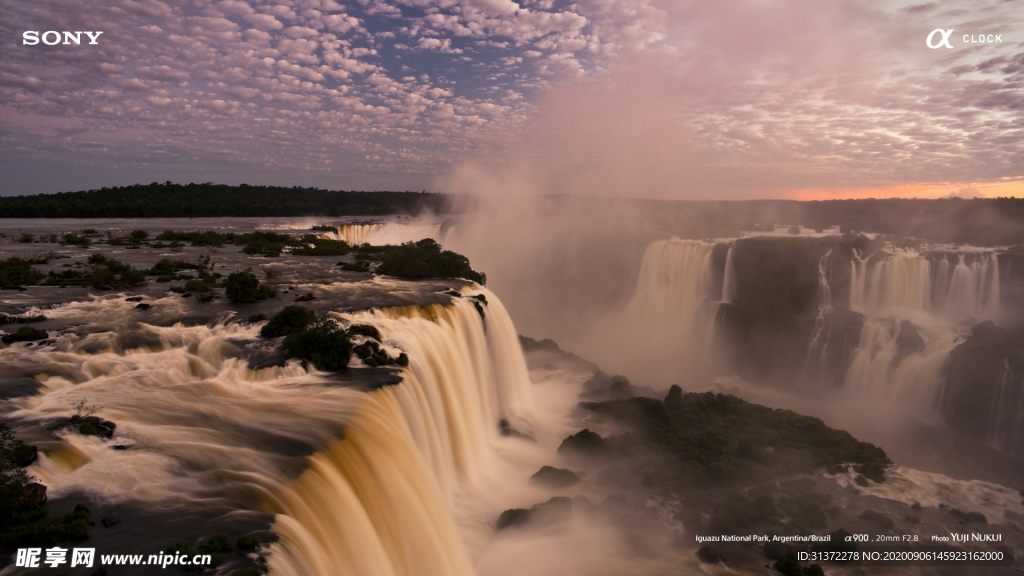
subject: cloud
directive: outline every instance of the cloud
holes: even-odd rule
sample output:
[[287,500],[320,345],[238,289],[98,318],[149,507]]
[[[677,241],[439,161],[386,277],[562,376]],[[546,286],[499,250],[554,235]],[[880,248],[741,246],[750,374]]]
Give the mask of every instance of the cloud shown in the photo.
[[266,14],[252,14],[244,16],[243,20],[255,27],[267,30],[280,30],[285,26],[273,16]]
[[[670,197],[743,197],[788,194],[787,190],[864,189],[913,182],[986,182],[1022,175],[1024,51],[1013,42],[930,51],[921,35],[941,26],[1013,37],[1024,21],[1009,2],[961,0],[909,7],[865,0],[811,1],[577,0],[573,2],[490,0],[393,0],[250,2],[239,0],[117,0],[70,18],[62,0],[9,0],[0,14],[0,30],[104,29],[100,45],[32,50],[7,40],[0,51],[0,107],[5,111],[0,153],[6,172],[28,175],[14,179],[47,190],[82,175],[81,166],[119,164],[140,175],[173,157],[188,169],[249,176],[253,170],[284,183],[400,188],[405,184],[420,190],[466,160],[524,175],[533,189]],[[75,127],[61,146],[46,147],[72,121]],[[306,170],[310,157],[331,161]],[[156,146],[138,147],[140,135]],[[213,156],[231,164],[211,164]]]

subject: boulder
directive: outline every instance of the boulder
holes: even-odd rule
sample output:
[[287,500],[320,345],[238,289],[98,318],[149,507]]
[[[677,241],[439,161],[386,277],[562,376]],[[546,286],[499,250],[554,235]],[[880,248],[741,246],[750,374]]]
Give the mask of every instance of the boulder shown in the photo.
[[20,505],[22,509],[29,510],[38,508],[47,502],[46,486],[36,483],[29,483],[22,488],[22,495],[20,501]]
[[536,485],[548,488],[563,488],[574,485],[580,481],[580,477],[572,470],[556,468],[551,466],[544,466],[530,478],[530,483]]

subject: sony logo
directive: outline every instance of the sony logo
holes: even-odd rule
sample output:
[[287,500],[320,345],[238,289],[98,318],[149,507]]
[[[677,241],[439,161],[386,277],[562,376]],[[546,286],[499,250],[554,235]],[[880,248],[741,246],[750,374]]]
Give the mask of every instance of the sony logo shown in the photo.
[[72,43],[81,45],[82,41],[82,34],[85,34],[89,40],[88,44],[96,46],[98,37],[104,32],[100,31],[77,31],[73,32],[67,31],[62,32],[54,31],[46,31],[41,33],[38,31],[24,31],[23,36],[23,45],[37,45],[41,40],[43,44],[51,46],[62,43],[67,46]]

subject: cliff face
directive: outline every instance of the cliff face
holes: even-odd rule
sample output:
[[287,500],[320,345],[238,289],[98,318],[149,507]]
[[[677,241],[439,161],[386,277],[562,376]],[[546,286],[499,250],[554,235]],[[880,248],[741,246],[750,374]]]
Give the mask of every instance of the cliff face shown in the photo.
[[989,322],[983,322],[973,327],[970,336],[951,353],[946,374],[946,380],[940,396],[940,410],[947,423],[961,433],[992,448],[1024,456],[1024,359],[1024,340]]
[[[730,365],[741,377],[783,384],[795,382],[805,376],[808,370],[832,383],[841,382],[850,350],[857,345],[864,316],[849,309],[850,265],[855,250],[868,251],[870,242],[866,237],[847,235],[840,237],[812,238],[745,238],[735,242],[733,257],[736,291],[736,300],[720,307],[718,322],[726,344],[726,356]],[[829,293],[828,303],[824,298],[826,289]],[[821,285],[823,276],[828,286]]]
[[[878,396],[879,401],[908,401],[940,413],[948,425],[966,437],[997,450],[1024,455],[1024,248],[1012,248],[993,257],[993,253],[936,251],[919,254],[915,245],[883,251],[883,245],[861,235],[822,238],[760,237],[739,239],[731,246],[717,245],[710,260],[716,276],[713,290],[720,294],[724,275],[731,276],[731,296],[718,306],[715,335],[728,368],[746,380],[776,386],[844,386]],[[962,335],[968,325],[974,327],[966,338]]]

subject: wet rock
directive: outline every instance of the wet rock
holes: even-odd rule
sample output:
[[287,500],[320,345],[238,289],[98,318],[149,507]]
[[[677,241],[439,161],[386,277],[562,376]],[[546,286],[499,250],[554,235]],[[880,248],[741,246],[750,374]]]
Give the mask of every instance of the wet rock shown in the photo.
[[121,523],[121,518],[110,516],[112,517],[104,517],[101,521],[104,527],[110,527]]
[[115,445],[110,447],[112,448],[110,449],[117,451],[124,451],[129,449],[130,447],[129,446],[121,445]]
[[526,509],[506,509],[499,517],[496,523],[496,529],[501,530],[507,528],[524,524],[529,518],[530,510]]
[[714,547],[706,544],[697,551],[697,555],[701,562],[716,564],[724,561],[724,559]]
[[[512,428],[507,419],[501,419],[499,422],[499,429],[502,436],[523,438],[531,441],[535,441],[533,437],[527,434],[522,433]],[[400,357],[397,363],[404,366],[408,366],[408,361],[407,356],[403,365],[401,356],[405,356],[404,352]]]
[[134,297],[130,297],[126,298],[127,303],[128,302],[140,302],[144,299],[143,298],[142,296],[136,296]]
[[593,432],[588,429],[584,429],[576,434],[568,437],[562,442],[558,449],[558,453],[563,454],[568,452],[585,455],[598,455],[607,453],[609,448],[606,440],[599,435]]
[[921,352],[925,346],[924,339],[920,336],[918,328],[914,324],[907,320],[903,320],[900,324],[899,330],[896,339],[898,353],[897,358],[894,362],[897,362],[908,355]]
[[544,466],[530,478],[530,483],[549,488],[563,488],[574,485],[580,481],[580,477],[572,470],[555,468],[551,466]]
[[182,298],[190,298],[192,297],[192,293],[191,292],[187,292],[181,295]]
[[140,303],[135,307],[136,309],[147,310],[153,307],[152,306],[152,305],[145,303]]
[[553,497],[549,501],[535,505],[530,509],[508,509],[503,512],[496,523],[496,529],[500,530],[511,527],[520,526],[528,523],[540,525],[549,524],[565,520],[571,513],[573,506],[573,500],[566,497]]
[[22,495],[20,501],[21,508],[28,510],[37,508],[41,506],[47,501],[46,486],[36,483],[32,483],[25,485],[22,489]]
[[74,512],[83,512],[88,513],[91,511],[85,505],[81,504],[77,504],[74,509]]

